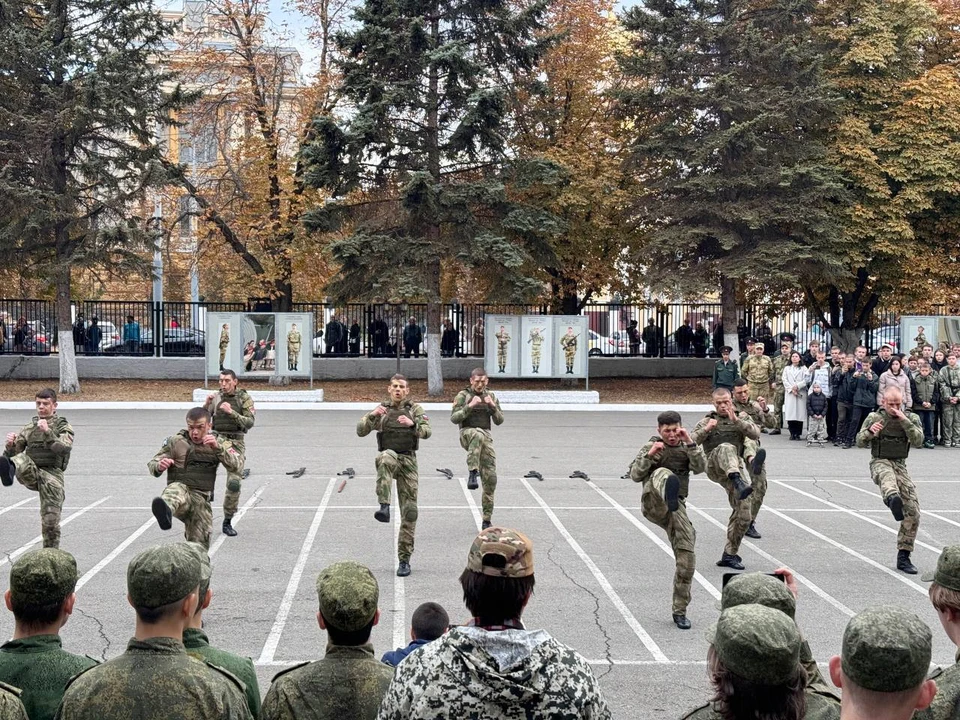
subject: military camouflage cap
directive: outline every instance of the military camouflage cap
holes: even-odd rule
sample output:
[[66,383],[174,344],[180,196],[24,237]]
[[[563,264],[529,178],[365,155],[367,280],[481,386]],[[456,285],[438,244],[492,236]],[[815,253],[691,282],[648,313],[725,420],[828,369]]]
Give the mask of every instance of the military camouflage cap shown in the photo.
[[201,602],[209,587],[212,573],[212,567],[209,555],[207,549],[201,544],[196,542],[188,541],[186,544],[194,551],[200,561],[201,571],[199,589],[199,594]]
[[960,546],[946,546],[940,554],[935,571],[926,573],[921,577],[924,582],[934,581],[940,586],[950,590],[960,592]]
[[362,629],[370,623],[377,611],[379,591],[377,580],[367,566],[351,561],[343,561],[329,566],[319,573],[316,584],[319,602],[319,609],[326,623],[341,631],[352,632]]
[[800,658],[801,638],[795,622],[778,610],[758,604],[743,604],[724,610],[708,636],[721,663],[731,672],[754,683],[764,685],[777,685],[787,682],[798,670]]
[[[474,540],[468,554],[467,569],[476,572],[495,577],[516,578],[528,577],[534,574],[533,552],[531,540],[518,530],[496,527],[491,527],[481,532]],[[498,561],[494,564],[485,563],[484,558],[491,555],[501,557],[505,563],[501,566]]]
[[157,608],[181,600],[199,587],[201,575],[201,563],[197,552],[186,541],[150,548],[140,553],[130,561],[127,571],[127,587],[132,602],[136,607]]
[[844,631],[841,654],[841,665],[844,675],[851,681],[864,689],[881,692],[900,692],[917,687],[928,674],[932,652],[932,634],[928,626],[915,614],[897,607],[874,607],[865,609],[851,619]]
[[44,548],[25,553],[11,566],[9,585],[13,601],[18,606],[32,606],[47,605],[64,599],[75,590],[78,577],[76,560],[72,555],[62,550],[51,548]]
[[722,590],[720,605],[721,610],[745,604],[758,604],[780,611],[795,620],[796,602],[794,597],[783,581],[764,573],[754,572],[739,575],[730,579]]

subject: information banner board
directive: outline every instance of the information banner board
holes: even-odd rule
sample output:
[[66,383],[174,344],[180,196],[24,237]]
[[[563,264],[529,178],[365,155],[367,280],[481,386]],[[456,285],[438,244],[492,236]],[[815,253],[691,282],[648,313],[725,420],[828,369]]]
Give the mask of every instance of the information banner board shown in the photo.
[[520,374],[524,377],[552,377],[554,368],[553,355],[554,336],[551,316],[528,315],[521,317],[520,344],[521,355],[520,360],[521,369]]
[[562,378],[566,377],[587,378],[588,364],[587,360],[589,347],[588,324],[588,318],[581,316],[552,316],[553,326],[554,364],[555,369],[554,376]]
[[231,369],[240,377],[259,377],[284,376],[312,378],[312,359],[311,348],[313,315],[309,313],[207,313],[207,335],[205,345],[206,377],[215,376],[224,368]]
[[499,315],[487,314],[485,322],[485,365],[488,375],[492,379],[496,377],[519,377],[520,373],[519,353],[517,349],[520,344],[520,317],[513,315]]

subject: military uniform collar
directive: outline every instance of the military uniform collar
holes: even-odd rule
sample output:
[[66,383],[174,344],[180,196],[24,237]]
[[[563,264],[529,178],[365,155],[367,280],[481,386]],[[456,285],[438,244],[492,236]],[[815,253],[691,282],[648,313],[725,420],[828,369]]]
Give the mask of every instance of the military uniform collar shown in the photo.
[[62,641],[59,635],[53,634],[37,635],[8,641],[0,647],[3,651],[30,653],[42,653],[62,649]]
[[413,402],[407,398],[397,403],[390,399],[385,404],[386,407],[397,409],[403,409],[408,408],[412,406]]
[[182,640],[168,637],[159,637],[142,640],[132,637],[128,643],[126,652],[139,653],[174,654],[186,653]]
[[186,648],[196,648],[210,645],[208,637],[202,629],[194,628],[188,628],[184,630],[183,637],[183,643]]
[[374,646],[369,642],[361,645],[353,646],[346,646],[336,645],[328,641],[325,657],[331,657],[341,659],[375,658]]

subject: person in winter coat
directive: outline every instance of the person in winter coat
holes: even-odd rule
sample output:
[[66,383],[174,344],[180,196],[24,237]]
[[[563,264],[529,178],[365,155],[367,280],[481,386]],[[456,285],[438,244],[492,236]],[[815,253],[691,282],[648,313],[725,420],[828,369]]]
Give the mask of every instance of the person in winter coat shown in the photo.
[[845,439],[844,448],[852,448],[864,418],[871,413],[875,406],[876,396],[879,381],[870,368],[869,364],[863,363],[860,369],[856,369],[856,364],[854,373],[855,385],[852,415],[847,430],[847,435]]
[[806,403],[808,386],[810,381],[810,375],[807,368],[802,365],[800,352],[794,351],[790,353],[790,364],[784,368],[781,378],[785,393],[783,416],[787,423],[790,433],[790,440],[799,440],[807,417]]
[[829,399],[822,391],[821,385],[817,382],[813,382],[807,401],[807,413],[809,420],[807,443],[808,447],[816,443],[822,448],[826,439],[826,417],[829,404]]
[[934,373],[928,362],[921,359],[918,365],[918,372],[912,379],[911,393],[913,401],[913,411],[920,417],[924,432],[924,440],[923,447],[930,449],[935,448],[935,431],[934,424],[936,411],[940,401],[940,383],[938,374]]
[[897,387],[901,390],[904,400],[904,409],[910,409],[913,404],[911,392],[910,378],[907,372],[903,369],[902,360],[898,357],[892,357],[888,369],[879,376],[878,391],[876,396],[877,406],[881,406],[884,392],[888,387]]

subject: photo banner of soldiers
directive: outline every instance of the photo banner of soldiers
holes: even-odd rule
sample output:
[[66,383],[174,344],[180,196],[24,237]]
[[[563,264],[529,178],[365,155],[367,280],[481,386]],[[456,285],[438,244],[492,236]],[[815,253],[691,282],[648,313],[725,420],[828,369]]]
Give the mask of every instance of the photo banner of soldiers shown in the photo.
[[217,376],[222,368],[232,369],[240,377],[259,377],[284,376],[312,378],[311,340],[313,335],[313,316],[309,313],[208,313],[206,317],[205,368],[207,378]]
[[552,350],[554,362],[554,377],[565,378],[587,378],[588,364],[587,360],[589,348],[588,317],[580,316],[552,316],[553,328]]
[[205,351],[206,377],[213,377],[218,376],[221,369],[228,368],[237,371],[240,365],[241,355],[240,330],[243,317],[243,313],[218,313],[208,312],[206,316]]
[[312,313],[277,313],[276,327],[279,334],[277,346],[277,374],[295,377],[312,377]]
[[485,319],[485,340],[486,344],[484,358],[485,368],[489,377],[493,379],[497,377],[520,377],[519,347],[522,343],[520,332],[520,316],[486,314]]
[[[900,325],[900,342],[896,352],[919,356],[921,355],[923,345],[928,344],[936,350],[941,339],[949,340],[949,327],[941,327],[941,321],[952,320],[947,318],[932,316],[901,316]],[[881,332],[878,338],[879,342],[874,342],[877,350],[881,344],[890,340]]]
[[550,377],[554,375],[553,349],[554,339],[552,317],[527,315],[521,317],[520,330],[520,374],[524,377]]

